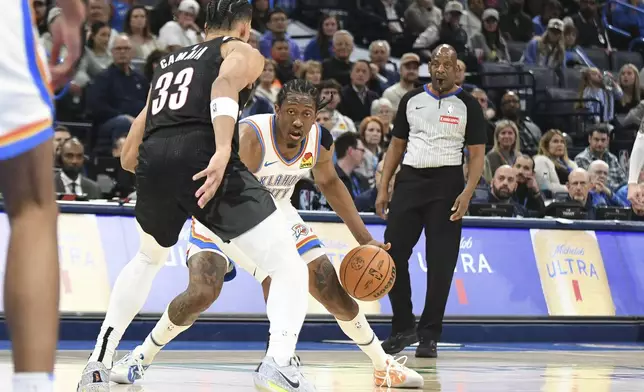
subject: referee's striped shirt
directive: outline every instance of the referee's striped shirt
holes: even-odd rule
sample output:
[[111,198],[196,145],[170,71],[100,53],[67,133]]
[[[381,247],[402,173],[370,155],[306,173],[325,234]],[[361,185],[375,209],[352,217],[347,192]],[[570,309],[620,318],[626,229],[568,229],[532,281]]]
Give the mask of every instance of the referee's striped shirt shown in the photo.
[[402,164],[417,168],[434,168],[446,166],[459,166],[463,164],[463,146],[487,144],[486,122],[482,108],[475,98],[461,88],[449,94],[438,97],[429,90],[428,84],[414,89],[405,94],[401,100],[395,120],[392,135],[398,138],[408,140],[407,149]]

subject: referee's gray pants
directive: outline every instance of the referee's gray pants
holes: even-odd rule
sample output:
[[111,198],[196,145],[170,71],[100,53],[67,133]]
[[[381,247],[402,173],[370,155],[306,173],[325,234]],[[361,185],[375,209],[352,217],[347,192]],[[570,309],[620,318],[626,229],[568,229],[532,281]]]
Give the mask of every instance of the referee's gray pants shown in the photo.
[[457,197],[464,190],[464,178],[462,166],[452,166],[436,168],[418,169],[404,165],[397,175],[392,199],[390,203],[386,230],[384,236],[385,242],[391,242],[390,254],[395,262],[397,275],[395,283],[389,294],[393,312],[392,327],[392,335],[413,328],[416,323],[412,308],[409,263],[413,248],[418,241],[424,227],[426,240],[427,286],[424,309],[417,329],[419,336],[431,340],[439,340],[442,330],[442,322],[459,251],[462,224],[461,220],[454,222],[450,221],[451,209]]

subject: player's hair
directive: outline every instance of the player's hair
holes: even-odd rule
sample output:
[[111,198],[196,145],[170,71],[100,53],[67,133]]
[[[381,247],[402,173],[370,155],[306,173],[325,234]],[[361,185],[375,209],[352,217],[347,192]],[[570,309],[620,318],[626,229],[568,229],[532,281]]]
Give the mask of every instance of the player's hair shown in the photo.
[[207,5],[206,14],[206,30],[222,30],[227,31],[232,30],[235,24],[239,22],[249,22],[252,18],[252,5],[246,0],[210,0]]
[[281,106],[289,94],[310,96],[314,100],[315,104],[316,110],[322,109],[329,102],[321,102],[320,92],[310,81],[302,79],[293,79],[283,85],[277,96],[277,106]]

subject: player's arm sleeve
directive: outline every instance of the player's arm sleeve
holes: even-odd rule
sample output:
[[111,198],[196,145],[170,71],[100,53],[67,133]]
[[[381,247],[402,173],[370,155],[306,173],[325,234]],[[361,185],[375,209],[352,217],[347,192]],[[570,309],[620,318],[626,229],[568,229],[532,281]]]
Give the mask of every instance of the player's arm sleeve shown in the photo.
[[408,140],[409,135],[410,131],[410,126],[408,120],[407,113],[407,109],[410,98],[417,93],[413,90],[404,95],[400,101],[395,118],[392,133],[393,136],[404,140]]
[[631,154],[629,166],[628,184],[637,184],[639,177],[640,173],[644,167],[644,121],[643,121],[638,132]]
[[465,133],[465,144],[469,146],[476,145],[485,145],[487,142],[487,123],[481,106],[471,95],[464,95],[463,100],[467,109],[467,119]]
[[320,144],[325,150],[330,151],[332,147],[334,142],[333,137],[329,130],[324,127],[320,125],[320,133],[321,131],[320,140]]

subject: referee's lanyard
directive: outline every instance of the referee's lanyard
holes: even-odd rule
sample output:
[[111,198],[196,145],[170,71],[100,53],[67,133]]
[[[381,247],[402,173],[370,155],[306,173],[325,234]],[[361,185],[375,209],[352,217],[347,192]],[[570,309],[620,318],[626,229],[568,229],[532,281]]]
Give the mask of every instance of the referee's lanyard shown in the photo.
[[350,175],[351,182],[352,184],[351,191],[354,198],[360,195],[361,193],[360,188],[360,184],[358,180],[355,176]]

